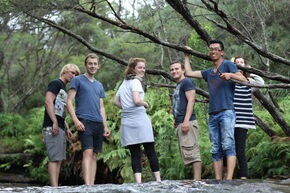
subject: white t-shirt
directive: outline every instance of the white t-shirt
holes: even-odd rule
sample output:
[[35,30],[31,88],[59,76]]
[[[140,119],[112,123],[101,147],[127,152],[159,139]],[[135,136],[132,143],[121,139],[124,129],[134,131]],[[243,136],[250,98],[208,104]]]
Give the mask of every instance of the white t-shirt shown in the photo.
[[[118,90],[116,95],[120,97],[120,101],[121,103],[122,109],[126,109],[128,108],[135,107],[136,105],[133,100],[133,92],[135,91],[140,93],[140,97],[143,101],[144,97],[144,91],[142,87],[141,83],[138,79],[134,79],[132,80],[124,80]],[[137,106],[139,107],[143,107],[144,109],[144,106]]]

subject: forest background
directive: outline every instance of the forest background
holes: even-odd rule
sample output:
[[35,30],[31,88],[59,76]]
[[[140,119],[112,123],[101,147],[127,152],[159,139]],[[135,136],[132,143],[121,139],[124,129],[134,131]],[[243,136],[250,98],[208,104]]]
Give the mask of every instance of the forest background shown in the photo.
[[[180,159],[171,110],[170,96],[175,85],[169,74],[169,65],[172,61],[179,60],[183,61],[183,51],[191,54],[191,64],[193,69],[200,70],[212,67],[208,57],[207,42],[211,39],[220,39],[225,43],[226,59],[237,55],[244,56],[251,68],[238,68],[261,75],[267,84],[254,93],[254,101],[257,130],[249,131],[247,143],[247,153],[251,178],[290,178],[290,141],[290,97],[289,92],[290,84],[289,71],[290,41],[289,35],[290,27],[290,2],[286,0],[242,0],[238,1],[226,0],[190,0],[186,1],[176,0],[110,0],[73,0],[69,1],[59,0],[0,0],[0,137],[0,172],[10,173],[21,172],[35,182],[44,184],[48,182],[46,153],[41,136],[44,105],[44,97],[48,82],[58,77],[60,69],[64,64],[71,63],[77,64],[84,73],[83,59],[89,52],[96,52],[100,57],[101,68],[95,78],[102,82],[107,92],[105,103],[109,127],[112,131],[112,136],[106,138],[103,153],[99,155],[98,166],[97,183],[114,183],[133,182],[129,151],[121,147],[119,138],[120,118],[120,110],[113,105],[113,100],[116,90],[123,78],[123,72],[130,57],[142,57],[146,59],[148,68],[145,81],[148,87],[146,99],[150,105],[148,112],[153,124],[157,150],[163,179],[180,179],[191,178],[191,168],[183,166]],[[206,83],[202,80],[193,79],[198,88],[195,109],[200,127],[200,136],[199,143],[201,147],[203,167],[202,178],[213,178],[211,162],[210,147],[207,130],[207,105],[208,96]],[[61,184],[82,184],[80,168],[81,153],[78,141],[69,142],[68,156],[61,173]],[[145,181],[153,180],[145,156],[143,161]],[[69,115],[67,120],[71,129],[75,130]],[[192,51],[185,49],[186,44],[191,47]]]

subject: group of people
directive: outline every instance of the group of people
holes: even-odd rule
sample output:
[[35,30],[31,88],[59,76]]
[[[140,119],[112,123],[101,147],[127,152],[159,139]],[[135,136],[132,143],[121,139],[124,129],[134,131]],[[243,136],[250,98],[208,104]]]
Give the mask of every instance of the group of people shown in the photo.
[[[213,63],[213,67],[202,71],[192,71],[190,64],[189,54],[184,53],[185,59],[184,64],[177,60],[170,65],[170,73],[177,84],[172,99],[172,110],[175,122],[176,134],[178,139],[180,154],[184,165],[192,165],[193,180],[200,180],[202,166],[198,142],[199,130],[194,111],[194,107],[196,90],[195,85],[189,77],[202,78],[207,82],[209,93],[209,122],[208,127],[209,135],[212,146],[211,150],[215,175],[215,179],[220,179],[232,180],[237,156],[239,165],[239,175],[241,179],[246,179],[248,174],[247,163],[245,155],[245,143],[248,128],[255,128],[252,109],[251,88],[231,81],[233,79],[246,83],[250,81],[263,84],[263,80],[258,76],[239,71],[235,63],[246,67],[245,59],[241,57],[235,57],[233,62],[223,58],[224,48],[222,41],[212,39],[209,43],[209,55]],[[110,136],[110,131],[107,126],[103,99],[106,95],[102,84],[93,77],[100,67],[98,55],[90,54],[85,59],[84,65],[87,72],[81,75],[78,67],[72,63],[64,66],[60,74],[60,78],[50,82],[46,94],[43,133],[49,159],[48,168],[51,186],[57,186],[61,163],[66,158],[66,144],[65,131],[69,139],[74,136],[66,126],[65,121],[65,107],[71,116],[78,133],[83,152],[82,165],[83,178],[86,185],[94,185],[97,166],[96,161],[97,154],[102,151],[103,136]],[[136,183],[142,183],[141,144],[143,147],[156,181],[161,181],[158,159],[155,151],[153,131],[151,120],[145,112],[149,105],[144,99],[144,88],[142,81],[146,71],[146,60],[142,58],[131,58],[125,71],[125,78],[118,90],[113,103],[121,109],[121,120],[120,135],[122,147],[128,148],[131,154],[131,161]],[[226,174],[223,178],[223,161],[225,157],[227,165]],[[67,95],[65,85],[70,82],[70,88]],[[75,99],[75,110],[72,104]]]

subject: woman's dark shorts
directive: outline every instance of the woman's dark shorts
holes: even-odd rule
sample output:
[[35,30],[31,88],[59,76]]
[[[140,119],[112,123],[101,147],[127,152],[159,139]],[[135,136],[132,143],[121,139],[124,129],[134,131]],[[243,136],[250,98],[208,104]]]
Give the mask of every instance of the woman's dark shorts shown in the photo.
[[87,149],[94,149],[92,150],[96,153],[102,152],[102,145],[103,141],[104,127],[102,122],[91,121],[86,119],[79,119],[83,124],[85,128],[85,131],[78,131],[79,137],[81,142],[82,148],[83,151]]

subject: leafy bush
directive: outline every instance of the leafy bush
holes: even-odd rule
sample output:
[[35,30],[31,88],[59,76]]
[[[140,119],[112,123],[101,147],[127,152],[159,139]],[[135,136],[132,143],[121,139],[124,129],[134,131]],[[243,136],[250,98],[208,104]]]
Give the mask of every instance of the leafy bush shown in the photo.
[[0,113],[0,136],[2,137],[6,136],[7,137],[16,137],[23,134],[24,129],[25,131],[26,123],[24,119],[21,115],[17,114],[7,113]]
[[247,153],[249,168],[249,173],[251,178],[267,178],[280,177],[284,176],[285,177],[289,177],[290,171],[290,141],[276,140],[271,141],[269,137],[260,130],[255,131],[251,131],[248,137],[248,144]]

